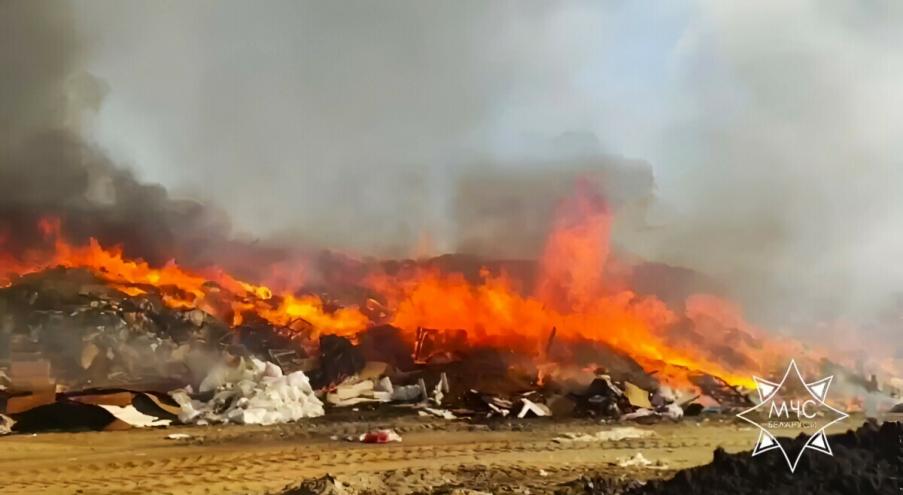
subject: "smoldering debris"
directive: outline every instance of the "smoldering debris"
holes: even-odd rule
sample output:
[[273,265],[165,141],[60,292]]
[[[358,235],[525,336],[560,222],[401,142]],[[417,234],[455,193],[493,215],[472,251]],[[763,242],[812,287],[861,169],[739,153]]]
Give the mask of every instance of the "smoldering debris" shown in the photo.
[[[247,321],[235,330],[213,315],[199,309],[173,309],[162,302],[165,295],[149,288],[132,297],[84,270],[56,268],[22,277],[0,292],[4,320],[0,335],[10,345],[0,367],[8,376],[2,410],[18,421],[16,431],[42,431],[56,429],[107,429],[160,426],[174,422],[200,424],[221,423],[270,424],[320,416],[332,408],[387,404],[446,419],[472,419],[548,417],[557,414],[591,414],[614,418],[637,410],[622,390],[630,390],[639,406],[643,390],[602,374],[577,396],[578,407],[561,409],[568,392],[535,383],[536,370],[515,356],[492,349],[467,349],[460,337],[450,340],[440,332],[423,330],[417,342],[408,344],[392,326],[376,326],[351,339],[336,335],[321,335],[316,341],[260,321]],[[445,341],[459,349],[457,359],[436,359]],[[366,360],[377,356],[388,361]]]
[[[307,321],[287,329],[260,319],[247,318],[236,328],[226,323],[227,312],[219,316],[194,307],[181,309],[165,304],[166,290],[148,286],[135,295],[125,294],[131,290],[99,279],[86,270],[58,268],[25,275],[0,291],[0,339],[7,343],[8,354],[0,355],[1,412],[18,422],[12,431],[41,431],[57,429],[111,429],[127,427],[155,427],[173,423],[206,424],[217,423],[274,424],[327,415],[333,410],[363,407],[398,411],[452,421],[523,421],[532,418],[587,417],[599,420],[643,423],[679,420],[684,414],[723,413],[750,402],[744,392],[711,375],[692,375],[701,394],[679,394],[658,382],[627,356],[603,348],[599,354],[610,368],[597,367],[588,383],[544,374],[533,357],[493,347],[468,346],[466,332],[423,329],[409,342],[399,329],[381,323],[351,336],[321,333]],[[547,358],[567,345],[557,339],[545,349]],[[55,421],[60,414],[80,419]]]
[[34,382],[38,377],[12,377],[14,381],[31,389],[61,386],[67,389],[95,387],[136,387],[144,389],[166,389],[196,381],[216,359],[222,342],[228,342],[232,335],[228,326],[200,310],[177,310],[168,308],[158,297],[129,297],[80,270],[54,269],[23,278],[13,286],[0,290],[0,303],[4,311],[4,337],[9,343],[8,358],[14,375],[19,369],[32,368],[26,373],[35,373],[43,366],[43,387]]
[[0,435],[6,435],[12,433],[14,424],[15,424],[15,420],[3,414],[0,414]]

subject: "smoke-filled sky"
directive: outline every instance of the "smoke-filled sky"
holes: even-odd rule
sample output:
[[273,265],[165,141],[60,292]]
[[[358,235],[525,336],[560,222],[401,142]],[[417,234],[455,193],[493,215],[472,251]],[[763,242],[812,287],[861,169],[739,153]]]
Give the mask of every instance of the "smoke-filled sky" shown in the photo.
[[436,251],[492,247],[492,255],[524,255],[537,248],[517,239],[517,231],[536,229],[533,217],[503,212],[495,225],[525,226],[508,230],[513,239],[481,239],[480,212],[498,209],[486,184],[510,183],[541,204],[560,193],[561,179],[581,170],[603,170],[606,190],[620,202],[614,242],[647,258],[697,269],[723,282],[761,318],[790,322],[805,318],[864,318],[887,308],[903,285],[903,267],[895,263],[903,248],[903,200],[896,197],[903,184],[900,135],[903,127],[902,3],[895,1],[592,1],[586,2],[380,1],[78,1],[72,2],[72,29],[81,49],[71,69],[89,73],[96,111],[81,131],[144,181],[163,183],[173,195],[206,199],[228,211],[236,230],[258,236],[292,236],[361,253],[398,254],[428,239]]

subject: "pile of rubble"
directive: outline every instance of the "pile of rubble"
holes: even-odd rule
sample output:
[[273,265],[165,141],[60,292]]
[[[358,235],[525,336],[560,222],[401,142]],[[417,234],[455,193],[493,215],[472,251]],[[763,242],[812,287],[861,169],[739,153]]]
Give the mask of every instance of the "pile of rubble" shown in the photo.
[[[247,423],[279,422],[324,414],[304,372],[283,374],[283,367],[257,359],[240,343],[241,332],[234,331],[220,320],[199,309],[174,309],[165,304],[160,294],[149,289],[143,295],[129,296],[83,270],[58,268],[22,277],[12,286],[0,289],[0,414],[0,431],[40,431],[46,429],[114,429],[133,426],[163,426],[171,423],[226,420]],[[279,328],[263,330],[274,351],[289,344]],[[297,351],[273,353],[288,367],[297,361]],[[198,394],[188,398],[192,385],[199,388]],[[225,372],[226,366],[235,369],[232,373]]]
[[[174,309],[157,289],[149,286],[130,296],[84,270],[57,268],[19,278],[14,285],[0,289],[0,412],[18,422],[15,431],[33,431],[42,427],[109,429],[126,425],[155,426],[170,423],[222,423],[271,424],[324,415],[329,408],[360,408],[386,404],[445,419],[471,418],[476,419],[578,416],[643,422],[666,420],[707,413],[725,413],[752,405],[746,393],[709,374],[691,376],[701,394],[680,394],[658,383],[628,356],[597,343],[578,346],[586,360],[611,364],[612,370],[600,368],[594,374],[567,382],[543,375],[533,358],[500,349],[466,347],[466,332],[419,329],[412,344],[399,329],[383,324],[364,330],[352,339],[335,335],[318,335],[310,326],[279,328],[251,315],[236,329],[198,308]],[[554,340],[554,329],[545,352],[548,358],[569,344]],[[52,422],[58,414],[69,414],[71,421]],[[0,432],[10,429],[4,417],[0,417]]]
[[177,310],[168,308],[158,296],[130,297],[99,281],[86,271],[59,268],[24,277],[13,286],[0,290],[0,345],[0,362],[0,366],[10,369],[10,381],[35,386],[30,376],[45,374],[39,368],[52,369],[52,382],[68,389],[95,387],[120,387],[165,388],[191,382],[203,375],[217,356],[218,345],[232,336],[228,326],[200,310]]
[[261,361],[255,358],[245,359],[239,356],[235,364],[221,364],[216,366],[200,384],[199,393],[210,397],[205,401],[192,398],[190,388],[169,393],[181,408],[179,420],[184,423],[202,424],[219,423],[260,424],[264,425],[289,422],[304,418],[324,416],[323,402],[315,395],[308,378],[301,370],[284,375],[282,369],[274,363]]

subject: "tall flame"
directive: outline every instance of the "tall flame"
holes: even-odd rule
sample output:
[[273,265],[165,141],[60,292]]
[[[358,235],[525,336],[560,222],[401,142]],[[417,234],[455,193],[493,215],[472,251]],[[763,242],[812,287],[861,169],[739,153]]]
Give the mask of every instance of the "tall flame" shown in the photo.
[[[609,254],[611,215],[603,199],[587,183],[578,185],[577,193],[560,205],[539,266],[540,272],[533,296],[527,296],[507,274],[481,270],[479,283],[471,283],[460,274],[446,274],[437,270],[419,269],[391,277],[384,274],[373,274],[368,281],[370,287],[384,296],[395,311],[391,323],[413,334],[419,327],[466,330],[469,341],[475,344],[512,348],[539,355],[554,327],[558,339],[603,342],[629,355],[647,368],[667,372],[659,376],[687,385],[687,370],[705,371],[720,376],[731,383],[752,386],[751,373],[759,370],[719,361],[718,356],[705,352],[707,342],[702,340],[688,344],[676,339],[669,333],[681,317],[655,297],[640,296],[628,290],[605,290],[604,273]],[[745,364],[763,361],[748,359]]]
[[542,256],[540,267],[541,271],[537,289],[537,296],[549,305],[581,311],[591,304],[602,288],[604,270],[609,254],[609,241],[612,219],[606,203],[587,181],[579,181],[574,195],[559,204],[553,227]]

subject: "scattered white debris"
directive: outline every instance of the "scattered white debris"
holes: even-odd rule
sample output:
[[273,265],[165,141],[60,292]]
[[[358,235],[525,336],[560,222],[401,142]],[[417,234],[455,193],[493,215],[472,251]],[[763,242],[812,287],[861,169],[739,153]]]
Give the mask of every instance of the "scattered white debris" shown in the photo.
[[616,441],[627,439],[652,437],[656,434],[653,431],[629,426],[625,427],[617,427],[610,430],[599,431],[594,434],[580,433],[565,433],[561,436],[555,438],[555,441],[562,442],[593,442]]
[[626,458],[618,458],[617,465],[621,467],[644,467],[652,469],[667,469],[667,466],[660,461],[652,461],[648,459],[641,453],[636,453],[634,456]]
[[656,414],[652,409],[646,408],[640,408],[633,412],[625,414],[620,417],[621,420],[629,420],[652,416]]
[[425,407],[418,411],[418,415],[425,417],[430,417],[434,416],[449,420],[458,419],[451,411],[444,409],[440,409]]
[[163,438],[170,440],[183,440],[192,438],[192,435],[184,433],[172,433]]
[[120,406],[100,404],[99,406],[111,413],[116,418],[134,427],[151,427],[168,426],[173,422],[169,419],[160,419],[156,417],[145,414],[139,411],[132,405],[124,406]]
[[543,469],[540,469],[539,471],[539,475],[542,477],[547,477],[551,474]]
[[340,384],[331,392],[327,394],[326,398],[327,402],[338,407],[352,406],[363,403],[384,402],[388,402],[392,400],[394,388],[389,377],[384,377],[381,379],[362,379],[356,375],[347,379]]
[[0,435],[6,435],[12,433],[12,428],[16,421],[6,415],[0,414]]
[[522,407],[517,416],[519,418],[523,418],[530,414],[532,414],[538,417],[544,417],[553,415],[550,409],[546,404],[537,403],[525,398],[520,399]]
[[664,405],[668,403],[679,401],[677,392],[667,385],[661,385],[658,389],[654,391],[650,402],[653,407],[656,407]]
[[201,391],[215,391],[213,398],[207,402],[192,400],[185,391],[177,391],[170,394],[181,407],[179,418],[182,422],[199,424],[218,423],[260,424],[267,425],[292,421],[303,418],[318,417],[324,414],[323,403],[316,397],[305,374],[299,370],[284,376],[279,366],[252,358],[248,360],[242,358],[236,367],[219,365],[205,378],[200,387]]
[[394,386],[391,380],[388,376],[383,376],[379,381],[379,389],[388,392],[390,398],[394,396]]
[[653,464],[653,462],[649,460],[641,453],[637,453],[633,456],[628,458],[622,458],[618,460],[618,465],[621,467],[631,467],[640,466],[645,467]]
[[660,412],[660,414],[673,420],[677,420],[683,417],[684,415],[683,409],[676,403],[671,403],[666,406],[663,411]]
[[431,400],[437,406],[441,405],[443,399],[445,395],[450,392],[450,389],[446,373],[442,371],[440,378],[435,387],[432,395]]
[[630,413],[625,414],[620,417],[621,420],[630,420],[654,416],[665,417],[673,420],[677,420],[683,417],[684,413],[682,408],[677,403],[671,403],[666,405],[657,407],[656,409],[642,408]]
[[408,402],[426,400],[428,396],[426,386],[423,380],[421,378],[416,385],[407,385],[394,387],[391,397],[393,401]]
[[493,412],[502,416],[503,417],[507,417],[510,413],[510,409],[504,409],[492,403],[488,403],[487,405],[490,409]]

